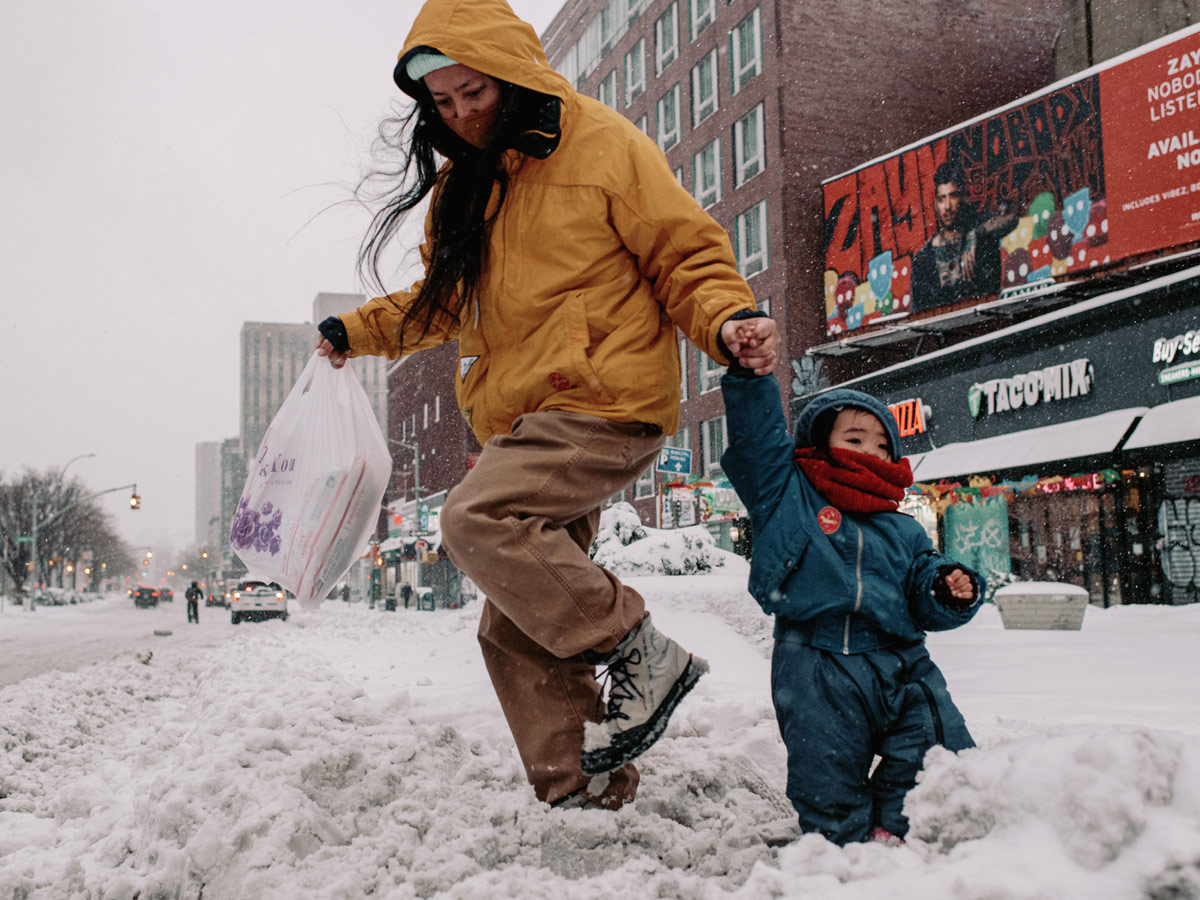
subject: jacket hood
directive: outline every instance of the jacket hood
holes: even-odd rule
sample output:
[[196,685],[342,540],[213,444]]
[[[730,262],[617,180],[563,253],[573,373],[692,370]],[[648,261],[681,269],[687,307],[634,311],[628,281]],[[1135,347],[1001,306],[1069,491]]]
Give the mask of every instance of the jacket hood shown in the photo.
[[816,445],[812,435],[813,426],[820,415],[830,409],[859,408],[873,415],[882,423],[888,438],[892,462],[898,462],[903,455],[899,431],[894,417],[888,407],[876,398],[865,393],[845,388],[835,388],[819,395],[805,406],[798,417],[795,432],[796,447],[810,447]]
[[398,87],[419,101],[423,95],[422,88],[408,76],[404,68],[409,56],[423,48],[431,48],[462,64],[500,80],[555,97],[565,104],[574,93],[570,83],[550,67],[544,50],[534,29],[516,15],[505,0],[428,0],[422,7],[404,44],[394,76]]

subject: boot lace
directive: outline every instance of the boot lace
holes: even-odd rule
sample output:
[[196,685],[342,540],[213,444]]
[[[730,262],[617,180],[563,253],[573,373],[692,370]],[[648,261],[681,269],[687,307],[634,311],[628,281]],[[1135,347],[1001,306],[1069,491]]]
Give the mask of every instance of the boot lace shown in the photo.
[[[604,720],[629,719],[629,715],[622,711],[621,706],[624,701],[644,698],[644,693],[637,687],[635,675],[630,671],[630,667],[640,664],[642,657],[641,650],[634,646],[628,653],[619,656],[607,664],[600,676],[601,696],[608,695],[608,707]],[[597,705],[599,711],[601,700],[598,698]]]

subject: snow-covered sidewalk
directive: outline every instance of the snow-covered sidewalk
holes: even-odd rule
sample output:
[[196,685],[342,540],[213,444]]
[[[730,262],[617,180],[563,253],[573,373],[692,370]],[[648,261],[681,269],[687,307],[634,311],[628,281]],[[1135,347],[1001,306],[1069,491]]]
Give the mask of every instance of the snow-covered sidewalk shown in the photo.
[[810,835],[778,850],[763,840],[793,818],[784,793],[784,757],[769,698],[770,624],[744,591],[745,570],[735,565],[703,576],[629,578],[646,597],[659,627],[711,661],[712,669],[674,718],[665,738],[641,760],[642,787],[636,804],[617,813],[550,810],[533,798],[483,668],[474,636],[479,610],[386,613],[334,603],[280,622],[227,626],[204,646],[144,643],[156,652],[147,666],[131,653],[72,672],[41,675],[0,689],[0,897],[45,898],[489,898],[985,898],[1180,898],[1200,896],[1200,694],[1195,657],[1200,641],[1200,608],[1132,607],[1089,611],[1081,632],[1006,632],[990,607],[966,628],[929,640],[981,747],[957,757],[934,750],[908,806],[914,829],[906,847],[859,845],[842,849]]

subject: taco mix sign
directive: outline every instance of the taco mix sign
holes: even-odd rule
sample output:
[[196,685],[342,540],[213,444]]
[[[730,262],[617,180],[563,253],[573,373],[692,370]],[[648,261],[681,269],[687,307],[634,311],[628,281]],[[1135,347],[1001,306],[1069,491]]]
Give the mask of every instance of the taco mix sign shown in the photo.
[[1022,408],[1084,396],[1091,393],[1094,377],[1092,364],[1086,357],[1005,378],[974,383],[968,390],[968,407],[973,418],[1016,410]]

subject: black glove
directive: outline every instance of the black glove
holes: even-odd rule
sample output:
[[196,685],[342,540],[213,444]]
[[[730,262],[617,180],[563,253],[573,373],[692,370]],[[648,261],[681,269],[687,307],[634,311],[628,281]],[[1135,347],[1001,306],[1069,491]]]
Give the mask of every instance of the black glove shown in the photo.
[[346,329],[339,317],[331,316],[324,320],[317,326],[319,332],[333,347],[336,352],[345,354],[351,352]]
[[[961,566],[940,566],[933,587],[933,593],[936,600],[943,605],[955,610],[966,610],[975,605],[979,598],[979,587],[975,578],[968,570]],[[959,598],[952,593],[945,580],[948,575],[957,569],[964,572],[971,578],[973,593],[971,598]]]

